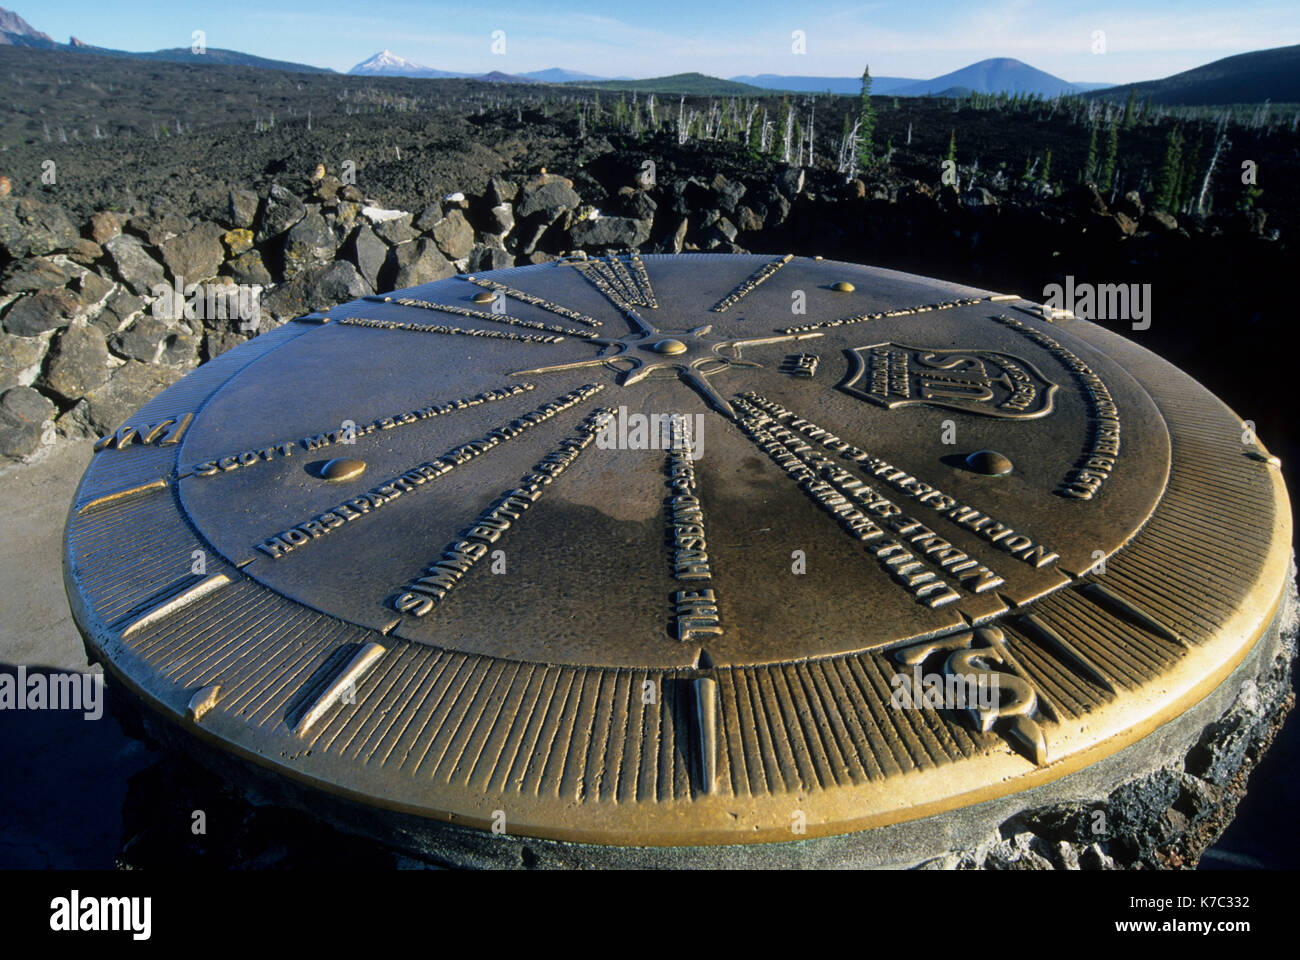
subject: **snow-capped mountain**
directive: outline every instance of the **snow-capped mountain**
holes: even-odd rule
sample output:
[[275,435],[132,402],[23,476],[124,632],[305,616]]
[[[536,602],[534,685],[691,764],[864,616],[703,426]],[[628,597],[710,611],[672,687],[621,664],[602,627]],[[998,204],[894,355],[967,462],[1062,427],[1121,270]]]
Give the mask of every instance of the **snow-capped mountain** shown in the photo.
[[464,77],[469,75],[463,73],[442,71],[422,65],[395,54],[386,49],[348,69],[348,74],[354,75],[415,77]]

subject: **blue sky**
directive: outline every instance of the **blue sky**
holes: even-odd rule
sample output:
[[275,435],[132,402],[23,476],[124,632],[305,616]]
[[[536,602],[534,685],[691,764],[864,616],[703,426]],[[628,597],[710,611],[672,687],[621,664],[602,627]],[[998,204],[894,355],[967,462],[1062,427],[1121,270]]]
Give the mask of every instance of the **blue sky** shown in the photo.
[[[1071,81],[1123,82],[1160,77],[1239,52],[1300,43],[1300,1],[1280,0],[1236,3],[1205,0],[1101,0],[1095,2],[908,0],[893,2],[734,0],[599,0],[442,3],[405,0],[223,0],[219,2],[105,2],[101,0],[3,0],[38,29],[65,43],[70,34],[96,45],[136,51],[189,45],[193,30],[204,30],[210,46],[344,70],[383,48],[439,70],[520,72],[556,66],[603,75],[655,76],[692,70],[723,76],[763,73],[853,77],[869,61],[873,75],[930,78],[988,57],[1012,56]],[[806,37],[806,54],[792,53],[792,33],[800,29]],[[505,54],[492,53],[493,31],[505,32]],[[1104,31],[1105,52],[1093,53],[1095,31]]]

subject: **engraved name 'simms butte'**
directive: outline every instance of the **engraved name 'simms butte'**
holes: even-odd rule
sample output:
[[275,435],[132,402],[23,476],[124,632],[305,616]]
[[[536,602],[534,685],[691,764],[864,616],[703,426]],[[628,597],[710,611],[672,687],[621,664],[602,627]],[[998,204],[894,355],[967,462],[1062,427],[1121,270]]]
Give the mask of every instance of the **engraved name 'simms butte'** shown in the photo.
[[1027,564],[1041,569],[1059,560],[1059,554],[1019,533],[1013,528],[937,489],[865,450],[852,445],[782,406],[750,391],[741,396],[772,417],[774,421],[797,431],[805,437],[838,454],[846,461],[862,465],[874,475],[892,487],[932,509]]
[[474,459],[503,442],[514,438],[536,425],[544,422],[604,389],[603,385],[587,384],[556,399],[488,433],[485,437],[458,445],[442,457],[420,464],[396,477],[255,545],[256,549],[273,558],[281,558],[296,549],[376,510],[405,493],[413,492],[427,482],[434,481],[462,464]]
[[307,451],[314,451],[339,443],[349,443],[359,437],[440,416],[455,411],[509,398],[535,389],[532,383],[512,385],[447,402],[436,402],[419,409],[377,419],[366,424],[349,429],[342,427],[302,438],[297,441],[278,442],[196,464],[191,471],[194,477],[207,477],[231,471],[260,462],[291,456],[296,445]]
[[440,557],[423,571],[423,575],[405,584],[392,600],[395,610],[421,617],[431,612],[487,552],[540,497],[544,489],[564,472],[594,440],[596,435],[613,411],[602,407],[584,419],[576,434],[561,441],[558,448],[540,461],[523,477],[515,488],[505,491],[444,549]]

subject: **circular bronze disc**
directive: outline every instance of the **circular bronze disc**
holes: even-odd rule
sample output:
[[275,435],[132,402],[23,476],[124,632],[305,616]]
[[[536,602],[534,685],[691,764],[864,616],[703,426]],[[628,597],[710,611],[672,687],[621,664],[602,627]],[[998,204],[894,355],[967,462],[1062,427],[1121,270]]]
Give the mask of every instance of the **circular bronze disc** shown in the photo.
[[[865,266],[787,257],[696,255],[577,260],[461,277],[343,305],[272,330],[207,364],[157,397],[100,444],[70,511],[66,564],[69,598],[92,655],[155,716],[270,773],[372,808],[499,834],[614,845],[752,844],[841,834],[930,815],[1058,779],[1131,744],[1203,699],[1244,657],[1272,620],[1286,577],[1292,521],[1280,473],[1236,415],[1186,375],[1110,330],[1006,296]],[[953,693],[993,687],[993,698],[962,703]],[[483,290],[509,312],[473,306]]]

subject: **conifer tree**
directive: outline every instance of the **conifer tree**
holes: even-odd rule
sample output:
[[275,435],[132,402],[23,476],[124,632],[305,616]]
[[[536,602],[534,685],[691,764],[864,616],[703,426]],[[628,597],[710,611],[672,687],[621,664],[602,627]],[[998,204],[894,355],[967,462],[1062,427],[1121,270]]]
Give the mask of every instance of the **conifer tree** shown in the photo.
[[1155,200],[1155,207],[1168,212],[1175,212],[1180,195],[1180,180],[1182,172],[1182,157],[1184,140],[1180,126],[1175,125],[1166,137],[1166,150],[1159,177],[1159,184]]
[[1089,142],[1084,166],[1082,171],[1081,182],[1090,182],[1096,171],[1098,159],[1097,146],[1097,123],[1091,125]]
[[1179,211],[1188,209],[1196,189],[1196,179],[1199,158],[1203,151],[1204,145],[1204,130],[1199,134],[1196,147],[1184,152],[1183,164],[1179,182],[1179,193],[1177,204]]
[[857,147],[859,169],[869,170],[874,163],[873,148],[873,137],[876,121],[875,112],[871,102],[871,93],[872,81],[869,71],[869,65],[865,65],[862,77],[859,108],[859,125]]
[[1135,88],[1131,87],[1130,92],[1125,107],[1123,117],[1123,126],[1125,130],[1131,130],[1135,121],[1136,101],[1137,93]]
[[1098,186],[1102,189],[1109,189],[1113,182],[1117,165],[1118,143],[1118,121],[1112,121],[1108,128],[1105,155],[1101,174]]

